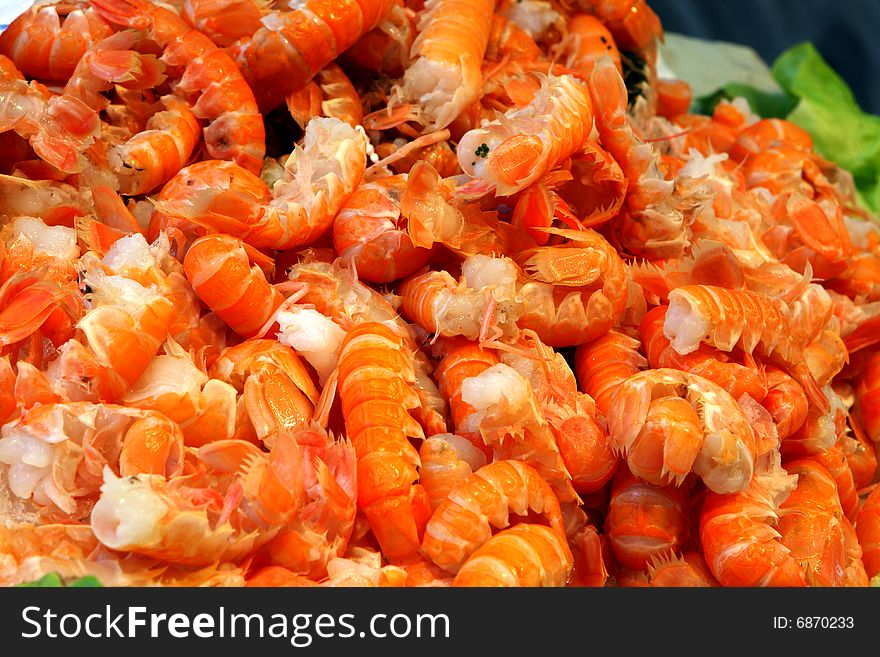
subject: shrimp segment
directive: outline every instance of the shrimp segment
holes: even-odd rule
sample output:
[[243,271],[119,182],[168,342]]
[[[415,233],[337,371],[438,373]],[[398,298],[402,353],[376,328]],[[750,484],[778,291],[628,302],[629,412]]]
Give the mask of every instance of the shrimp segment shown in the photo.
[[703,377],[719,385],[738,400],[746,393],[756,400],[765,399],[767,392],[767,383],[763,372],[754,361],[748,362],[745,356],[743,364],[727,358],[725,354],[706,345],[701,345],[697,351],[682,356],[673,349],[670,342],[663,333],[667,307],[659,306],[646,313],[640,326],[640,334],[651,366],[660,368],[667,367],[689,372]]
[[415,378],[412,354],[401,338],[384,325],[366,321],[349,331],[340,351],[339,362],[339,389],[348,436],[355,448],[358,461],[358,507],[364,511],[385,555],[392,559],[402,559],[418,552],[430,506],[424,488],[414,482],[418,479],[419,455],[409,442],[408,437],[424,438],[423,430],[408,411],[420,407],[419,397],[412,388]]
[[427,0],[419,19],[417,36],[412,46],[410,56],[412,61],[404,75],[402,85],[395,92],[401,103],[415,103],[420,109],[420,119],[428,131],[440,130],[450,124],[461,112],[478,98],[482,81],[481,66],[489,40],[495,0]]
[[789,304],[754,293],[704,285],[678,287],[669,293],[669,306],[664,323],[664,334],[678,353],[688,354],[698,349],[700,342],[704,341],[723,351],[731,351],[736,345],[749,355],[757,349],[762,355],[778,359],[782,365],[791,368],[793,374],[804,387],[812,403],[823,411],[828,411],[828,401],[802,359],[804,350],[814,340],[830,317],[831,310],[826,291],[816,285],[811,285],[801,299]]
[[413,276],[403,281],[398,289],[402,299],[401,311],[404,316],[432,333],[448,337],[463,336],[470,340],[485,339],[491,326],[505,337],[518,333],[515,322],[521,310],[516,293],[516,267],[510,259],[477,255],[469,258],[462,265],[462,280],[459,284],[446,271],[431,271]]
[[434,512],[426,528],[422,545],[422,553],[439,566],[452,573],[457,573],[471,555],[491,538],[493,526],[503,530],[510,525],[511,513],[521,516],[536,514],[561,537],[565,535],[559,502],[548,485],[533,468],[520,462],[501,460],[482,467],[455,488]]
[[519,293],[524,309],[517,322],[520,328],[534,330],[545,344],[555,347],[578,345],[600,337],[621,321],[626,308],[628,288],[624,263],[616,251],[601,235],[589,229],[581,231],[559,230],[553,231],[568,239],[568,243],[561,246],[544,246],[522,252],[518,257],[530,277],[520,288]]
[[227,235],[217,234],[203,237],[195,241],[187,252],[184,262],[186,274],[200,298],[235,331],[245,337],[251,337],[260,330],[282,303],[283,296],[268,283],[264,274],[256,265],[251,266],[248,251],[238,239]]
[[680,548],[688,537],[688,520],[687,516],[688,498],[686,490],[670,486],[660,487],[645,483],[625,470],[616,475],[612,488],[608,512],[605,521],[605,532],[616,559],[626,568],[643,571],[653,559]]
[[558,533],[544,526],[523,523],[498,533],[487,541],[471,555],[458,572],[453,582],[454,587],[523,586],[565,586],[573,565],[573,557],[566,541]]
[[100,120],[97,113],[77,98],[66,95],[50,95],[36,84],[14,79],[0,81],[0,134],[11,130],[28,141],[36,154],[47,163],[65,173],[76,173],[81,171],[89,164],[85,153],[101,134]]
[[401,213],[400,198],[406,188],[406,175],[396,175],[363,184],[352,194],[336,216],[333,227],[333,240],[335,249],[344,263],[352,263],[362,279],[377,283],[387,283],[413,274],[426,264],[431,254],[429,249],[415,246],[405,228],[406,220]]
[[607,416],[609,411],[611,398],[616,388],[625,380],[648,366],[648,362],[639,351],[640,344],[639,340],[616,330],[611,330],[603,336],[587,344],[579,345],[575,353],[575,369],[581,389],[593,398],[599,410]]
[[779,507],[778,527],[782,544],[790,549],[792,557],[799,562],[809,586],[843,586],[847,551],[845,533],[842,525],[843,515],[834,479],[825,467],[810,459],[800,459],[793,462],[787,462],[785,466],[787,472],[798,477],[796,487]]
[[712,573],[723,586],[806,586],[805,575],[790,549],[782,543],[780,534],[774,526],[778,520],[780,505],[795,486],[794,478],[780,470],[755,476],[744,491],[732,494],[707,493],[700,516],[700,537],[706,560]]
[[160,413],[107,404],[73,402],[38,405],[14,421],[3,426],[0,441],[0,462],[8,465],[7,480],[12,494],[23,499],[32,499],[51,514],[56,508],[67,515],[90,509],[101,485],[103,467],[112,464],[124,475],[151,474],[169,476],[180,473],[183,456],[183,437],[177,425]]

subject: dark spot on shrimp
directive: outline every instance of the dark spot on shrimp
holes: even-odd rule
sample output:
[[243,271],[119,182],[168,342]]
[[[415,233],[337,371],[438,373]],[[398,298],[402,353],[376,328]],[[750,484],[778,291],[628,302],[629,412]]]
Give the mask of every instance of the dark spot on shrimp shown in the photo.
[[195,182],[193,179],[187,179],[186,181],[186,185],[189,186],[193,186]]
[[297,124],[288,111],[285,104],[263,116],[266,136],[266,156],[276,158],[290,153],[293,143],[299,141],[304,133],[302,127]]
[[608,42],[606,37],[602,36],[599,36],[600,40],[603,44],[607,44]]
[[648,80],[648,66],[646,60],[638,53],[631,51],[620,51],[624,81],[628,95],[628,105],[631,109],[638,97],[642,96]]
[[475,151],[475,155],[478,157],[483,158],[487,157],[489,153],[489,148],[486,143],[482,143]]
[[84,273],[79,271],[77,274],[77,283],[80,290],[84,295],[92,294],[93,291],[89,285],[85,282]]

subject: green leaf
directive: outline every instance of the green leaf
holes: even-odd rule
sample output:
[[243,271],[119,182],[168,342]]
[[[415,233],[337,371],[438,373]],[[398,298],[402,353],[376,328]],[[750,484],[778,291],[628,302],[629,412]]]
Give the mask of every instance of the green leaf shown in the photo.
[[96,577],[89,575],[76,580],[68,584],[68,587],[83,588],[103,587],[103,585]]
[[31,582],[24,583],[17,585],[20,587],[60,587],[64,585],[59,574],[53,572],[45,575],[39,579]]
[[103,587],[101,583],[96,577],[89,575],[78,579],[66,584],[64,582],[58,573],[53,572],[45,575],[37,580],[17,585],[19,587],[73,587],[77,588],[98,587]]
[[696,99],[696,109],[697,113],[712,114],[717,103],[723,100],[731,100],[736,97],[743,97],[748,101],[752,111],[764,118],[785,118],[794,108],[798,102],[797,98],[786,93],[774,93],[763,91],[749,85],[738,83],[728,83],[712,94]]
[[815,150],[821,155],[853,173],[861,201],[875,214],[880,211],[880,116],[868,114],[859,107],[849,87],[827,63],[810,43],[801,43],[783,52],[772,66],[773,75],[786,92],[800,99],[797,105],[786,118],[804,129],[813,137]]

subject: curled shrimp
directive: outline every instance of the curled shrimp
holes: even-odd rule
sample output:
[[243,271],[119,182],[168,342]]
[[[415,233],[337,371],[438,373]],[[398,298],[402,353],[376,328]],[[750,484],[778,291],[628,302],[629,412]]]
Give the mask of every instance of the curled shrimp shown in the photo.
[[[204,160],[182,168],[168,180],[154,202],[155,211],[151,215],[148,235],[152,240],[163,230],[171,228],[179,230],[190,239],[205,231],[183,216],[188,207],[198,207],[200,216],[210,217],[216,214],[231,214],[240,220],[249,221],[259,213],[259,207],[271,200],[272,194],[265,182],[256,175],[232,162],[221,160]],[[167,208],[170,214],[165,214],[160,208]]]
[[596,114],[596,126],[601,144],[619,164],[629,182],[624,203],[625,212],[620,215],[620,240],[625,249],[634,254],[654,258],[678,257],[690,240],[684,214],[673,197],[673,182],[666,180],[661,171],[659,154],[651,143],[643,141],[636,133],[626,113],[627,92],[622,78],[610,58],[602,58],[594,66],[589,83],[591,96],[606,99]]
[[301,508],[302,475],[299,450],[293,438],[286,435],[280,438],[271,453],[251,456],[235,474],[228,474],[212,486],[203,473],[190,477],[165,477],[157,474],[118,477],[107,467],[104,472],[100,498],[91,510],[90,525],[95,535],[102,544],[114,550],[144,555],[180,564],[203,566],[219,561],[239,561],[254,552],[278,533]]
[[727,357],[727,355],[706,345],[701,345],[697,351],[684,355],[680,354],[672,348],[670,341],[664,335],[663,330],[667,307],[659,305],[645,315],[640,326],[640,333],[650,366],[657,368],[673,368],[699,375],[722,387],[738,401],[744,393],[749,395],[755,400],[762,400],[766,397],[768,386],[764,373],[757,363],[747,354],[743,354],[743,365]]
[[[356,510],[356,460],[353,447],[347,440],[336,441],[324,431],[313,426],[294,430],[291,434],[301,454],[302,485],[300,507],[279,532],[262,550],[269,562],[292,572],[315,578],[323,577],[327,570],[328,563],[345,552],[353,529]],[[265,459],[266,455],[250,443],[233,440],[210,443],[199,450],[199,457],[217,471],[232,472],[250,467],[248,463]]]
[[682,482],[689,472],[696,472],[710,490],[720,493],[732,493],[746,489],[753,474],[756,456],[755,436],[749,421],[735,400],[719,386],[701,377],[670,369],[654,369],[634,375],[622,383],[613,394],[608,415],[610,435],[615,446],[626,458],[631,470],[645,480],[658,485]]
[[[229,197],[226,186],[215,189],[204,188],[181,197],[163,199],[156,204],[157,210],[164,215],[181,218],[236,237],[257,248],[290,249],[312,243],[330,229],[338,212],[359,184],[364,172],[366,140],[362,134],[336,118],[316,118],[308,123],[302,147],[297,146],[285,163],[283,177],[274,184],[273,197],[268,203],[256,202],[264,196],[256,180],[250,186],[256,194],[241,194],[234,197],[236,204],[224,205],[223,200]],[[226,212],[209,211],[214,207],[223,208]]]
[[482,81],[481,65],[488,44],[495,0],[478,0],[474,3],[463,0],[428,0],[419,17],[418,34],[412,46],[410,63],[405,72],[402,85],[394,91],[398,102],[415,103],[419,110],[418,118],[429,131],[442,129],[451,123],[462,110],[478,98]]
[[198,295],[214,312],[236,332],[246,337],[254,336],[266,323],[283,301],[282,294],[269,284],[259,266],[250,266],[251,258],[257,258],[257,262],[265,263],[265,256],[245,246],[240,240],[226,234],[214,234],[197,239],[189,248],[184,259],[184,267],[187,277]]
[[[409,325],[402,320],[386,296],[360,282],[352,270],[340,266],[339,261],[329,262],[312,261],[299,263],[291,267],[289,277],[292,282],[302,284],[300,302],[314,306],[315,310],[346,331],[364,322],[378,322],[393,328],[404,342],[407,350],[412,353],[415,377],[414,388],[421,402],[414,410],[415,417],[430,435],[447,432],[445,402],[432,378],[433,368],[411,334]],[[325,354],[322,358],[323,367],[329,365]]]
[[533,514],[539,517],[561,537],[565,536],[559,502],[549,486],[533,468],[521,462],[500,460],[484,466],[452,490],[446,499],[436,508],[427,525],[422,546],[422,553],[439,566],[452,573],[457,573],[472,554],[492,537],[492,527],[503,530],[511,524],[511,513],[522,516]]
[[228,55],[216,46],[205,36],[189,27],[183,19],[170,10],[145,0],[92,0],[91,4],[100,15],[109,22],[143,31],[163,49],[161,60],[170,67],[182,67],[182,73],[175,86],[175,93],[191,100],[193,113],[208,123],[203,132],[206,148],[211,157],[232,160],[255,173],[260,171],[265,153],[265,132],[262,119],[250,88]]
[[151,192],[171,178],[189,159],[200,137],[201,129],[196,119],[184,102],[171,94],[160,99],[161,109],[149,118],[143,131],[138,133],[123,143],[111,146],[108,153],[109,162],[120,184],[120,193],[127,195],[137,195]]
[[308,425],[319,397],[318,392],[305,365],[292,349],[273,340],[261,339],[251,339],[225,349],[220,353],[208,372],[211,377],[229,384],[240,394],[236,434],[241,437],[253,435],[265,444],[272,445],[278,434]]
[[[70,341],[65,352],[72,362],[65,365],[75,370],[80,365],[94,371],[76,386],[86,398],[114,401],[141,375],[166,339],[174,320],[175,306],[168,294],[168,282],[171,276],[162,271],[143,236],[137,234],[118,240],[103,258],[100,266],[90,267],[83,278],[91,290],[90,308],[77,325],[83,345]],[[112,273],[105,273],[105,267]]]
[[72,2],[67,1],[51,4],[39,3],[21,14],[0,33],[0,53],[8,56],[28,76],[40,79],[64,82],[71,76],[78,61],[91,46],[112,33],[113,29],[95,10],[84,2]]
[[800,565],[809,586],[843,586],[847,553],[843,514],[834,479],[825,467],[812,459],[801,459],[786,463],[785,468],[788,473],[797,476],[797,485],[779,507],[777,524],[781,543],[789,549],[791,555]]
[[302,87],[318,72],[353,44],[364,34],[378,25],[398,0],[349,0],[329,6],[318,0],[314,0],[294,9],[265,12],[260,19],[259,29],[230,46],[229,53],[251,87],[256,90],[259,107],[267,111],[281,103],[287,94]]
[[478,432],[486,444],[491,447],[496,459],[513,459],[522,461],[533,467],[552,487],[561,502],[571,502],[579,499],[551,427],[545,416],[529,381],[510,366],[501,363],[493,366],[473,377],[463,380],[461,387],[462,401],[472,407],[475,411],[467,420],[465,427],[468,432]]
[[635,570],[644,570],[654,559],[659,558],[670,551],[676,551],[684,545],[689,536],[688,515],[688,494],[686,489],[670,486],[659,487],[646,483],[624,469],[619,472],[613,482],[607,514],[605,518],[605,532],[614,556],[623,567]]
[[[501,361],[515,370],[528,381],[540,401],[541,410],[552,429],[560,454],[577,493],[586,494],[598,492],[614,476],[619,464],[619,457],[614,453],[607,432],[604,419],[597,415],[595,402],[588,395],[578,392],[575,376],[562,355],[543,344],[535,335],[524,332],[524,337],[515,348],[501,353]],[[527,346],[526,337],[532,343]]]
[[0,84],[0,133],[12,131],[27,140],[37,155],[47,163],[64,173],[76,173],[83,170],[89,163],[86,153],[101,133],[100,121],[97,113],[80,100],[67,95],[50,95],[34,83],[28,83],[23,80],[2,80]]
[[779,519],[779,507],[795,486],[795,478],[777,466],[767,472],[756,475],[744,490],[732,494],[706,493],[700,516],[700,538],[706,561],[712,573],[722,586],[807,586],[804,573],[790,549],[783,544],[775,525]]
[[543,525],[520,523],[493,536],[475,551],[462,566],[456,575],[452,585],[456,587],[517,586],[564,586],[568,580],[573,564],[573,558],[567,542],[558,533]]
[[362,280],[378,283],[387,283],[413,274],[426,264],[431,254],[430,249],[414,246],[405,226],[406,219],[401,213],[400,198],[406,187],[406,175],[387,176],[361,185],[349,198],[336,216],[333,226],[333,238],[334,246],[343,263],[351,263]]
[[470,340],[487,339],[493,330],[508,339],[518,333],[516,323],[522,308],[516,289],[517,267],[510,259],[476,255],[462,262],[462,281],[457,283],[446,270],[433,270],[410,277],[401,282],[398,292],[402,298],[401,313],[431,333],[448,337],[461,335]]
[[579,345],[600,337],[621,321],[625,310],[628,297],[628,286],[624,264],[614,248],[599,234],[589,229],[581,231],[553,229],[569,241],[563,245],[539,247],[522,252],[516,257],[529,277],[519,290],[524,310],[517,320],[520,328],[534,330],[545,344],[555,347]]
[[[190,158],[202,132],[201,126],[186,101],[171,93],[160,98],[157,111],[149,116],[143,129],[118,141],[107,135],[101,142],[107,149],[106,158],[118,182],[122,193],[128,195],[148,193],[171,178]],[[83,56],[64,88],[66,95],[80,99],[96,110],[106,110],[111,102],[102,94],[111,90],[117,83],[129,89],[142,90],[156,86],[164,79],[163,66],[151,55],[143,55],[136,51],[126,49],[137,44],[138,39],[136,31],[119,32],[97,44]]]
[[571,75],[549,76],[531,103],[524,107],[515,109],[482,127],[473,129],[461,137],[457,152],[461,169],[472,178],[465,188],[470,192],[484,194],[494,190],[496,195],[508,196],[527,187],[549,172],[566,158],[584,146],[588,140],[593,108],[589,90]]

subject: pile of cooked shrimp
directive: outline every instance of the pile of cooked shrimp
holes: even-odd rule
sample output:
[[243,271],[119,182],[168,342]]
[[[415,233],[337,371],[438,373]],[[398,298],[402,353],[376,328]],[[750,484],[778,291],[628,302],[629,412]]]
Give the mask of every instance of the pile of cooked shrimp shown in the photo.
[[278,0],[65,0],[31,7],[0,34],[0,583],[15,585],[55,571],[66,579],[92,574],[107,585],[350,586],[865,586],[880,570],[880,493],[876,444],[880,439],[880,223],[857,206],[852,175],[814,153],[809,134],[785,120],[757,118],[743,99],[719,102],[711,116],[689,114],[690,88],[656,74],[660,20],[642,0],[308,0],[291,6]]

